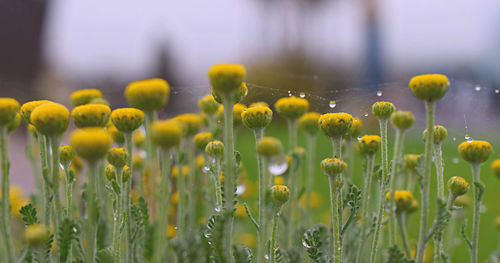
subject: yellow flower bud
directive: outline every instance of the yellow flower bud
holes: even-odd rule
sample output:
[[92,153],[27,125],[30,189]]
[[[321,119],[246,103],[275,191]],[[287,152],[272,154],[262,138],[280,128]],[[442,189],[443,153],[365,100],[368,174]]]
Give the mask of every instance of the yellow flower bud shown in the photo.
[[198,101],[198,107],[200,110],[202,112],[208,115],[212,115],[216,113],[218,109],[220,104],[215,100],[212,94],[208,94]]
[[[396,207],[396,213],[404,212],[408,210],[408,209],[412,207],[414,198],[412,193],[408,191],[404,190],[396,190],[395,193],[395,198],[394,196]],[[386,201],[390,201],[390,192],[386,192]]]
[[249,106],[250,108],[253,107],[261,106],[264,107],[269,107],[269,104],[265,102],[261,101],[257,102],[255,102],[250,104]]
[[31,122],[37,129],[37,131],[47,136],[57,135],[61,135],[67,130],[70,120],[70,113],[66,107],[60,104],[56,103],[46,103],[48,104],[43,104],[35,108],[31,114]]
[[86,104],[79,106],[75,107],[72,111],[73,120],[75,124],[78,128],[91,127],[104,127],[108,123],[110,116],[111,110],[108,106],[101,104]]
[[111,119],[115,127],[120,131],[124,133],[128,133],[132,132],[138,128],[143,124],[144,120],[144,112],[138,109],[132,108],[121,108],[113,110],[111,114]]
[[109,163],[116,167],[122,167],[126,165],[128,161],[129,157],[129,155],[126,149],[124,148],[110,148],[108,152],[107,159]]
[[366,135],[362,137],[361,137],[359,141],[358,142],[358,148],[361,154],[364,155],[372,155],[376,153],[379,150],[380,146],[381,140],[380,136],[374,135]]
[[421,156],[422,155],[414,154],[405,154],[403,160],[404,158],[404,169],[408,171],[415,171],[419,164],[420,164]]
[[78,156],[74,155],[72,162],[71,160],[70,170],[72,170],[75,174],[75,175],[79,173],[82,169],[83,167],[83,163],[81,159]]
[[494,175],[498,177],[499,179],[500,177],[500,159],[497,159],[493,161],[491,165],[491,169]]
[[20,105],[18,101],[12,98],[0,98],[0,126],[6,125],[15,118],[17,112],[19,111]]
[[290,195],[290,191],[287,186],[283,185],[274,185],[271,190],[271,194],[274,201],[280,206],[287,202],[289,199]]
[[143,157],[137,154],[134,154],[132,158],[132,164],[133,170],[138,171],[142,171],[144,169],[145,161]]
[[30,119],[32,111],[37,107],[44,104],[48,103],[52,103],[51,101],[47,100],[37,100],[33,101],[27,102],[22,105],[20,109],[20,112],[23,118],[26,122],[27,123],[31,123],[31,119]]
[[385,119],[389,119],[395,110],[396,109],[394,105],[390,102],[382,101],[378,101],[380,102],[375,102],[372,106],[372,114],[378,119],[384,120]]
[[63,146],[59,147],[59,151],[60,163],[65,167],[69,166],[71,163],[74,157],[74,151],[72,147],[68,145]]
[[[433,143],[435,144],[439,144],[441,143],[447,138],[448,134],[448,133],[447,129],[443,126],[439,125],[435,125],[433,129]],[[427,129],[425,129],[422,136],[423,136],[423,140],[425,141],[427,137]]]
[[102,92],[100,90],[94,89],[83,89],[75,91],[70,95],[71,104],[72,103],[74,107],[90,103],[91,100],[95,98],[102,98],[103,96]]
[[7,132],[10,133],[14,131],[20,125],[21,119],[21,115],[18,113],[17,112],[15,116],[7,125]]
[[91,127],[74,130],[70,135],[70,144],[74,149],[77,154],[84,159],[90,162],[94,162],[98,160],[106,155],[111,144],[111,137],[101,128]]
[[205,158],[203,154],[198,154],[195,159],[196,168],[199,170],[201,170],[205,165]]
[[116,171],[115,167],[111,164],[110,164],[106,166],[105,171],[105,175],[107,180],[110,181],[116,180]]
[[213,136],[214,135],[210,132],[202,132],[197,134],[196,134],[193,139],[196,146],[199,150],[204,151],[208,143],[214,139]]
[[109,121],[107,125],[106,129],[108,133],[111,137],[114,142],[119,145],[123,145],[125,141],[125,138],[123,133],[117,129],[113,122]]
[[151,134],[153,142],[163,148],[168,149],[179,145],[182,134],[182,130],[181,126],[178,121],[170,120],[165,121],[156,121],[152,123],[151,128]]
[[271,123],[273,114],[271,109],[269,107],[257,106],[256,107],[252,107],[248,108],[241,113],[241,118],[245,126],[250,129],[260,129],[264,128]]
[[91,99],[89,103],[90,104],[100,104],[108,106],[110,106],[110,104],[106,99],[98,97]]
[[133,134],[133,136],[132,140],[135,147],[139,149],[144,149],[146,144],[146,138],[144,132],[140,130],[136,130]]
[[432,102],[440,99],[444,96],[447,91],[449,86],[449,82],[448,78],[444,75],[438,74],[428,74],[416,76],[411,79],[409,83],[409,87],[412,92],[416,97],[420,99],[428,102]]
[[353,117],[352,125],[351,129],[348,135],[352,138],[357,138],[361,133],[361,131],[363,124],[362,120],[359,118],[355,117],[354,119]]
[[233,107],[233,123],[234,127],[237,127],[241,125],[242,121],[242,114],[247,108],[244,104],[236,103]]
[[449,179],[448,184],[449,191],[456,197],[462,195],[464,195],[469,189],[469,183],[463,178],[458,176],[454,176]]
[[333,138],[347,135],[350,131],[352,127],[353,119],[351,115],[347,113],[328,113],[320,116],[318,120],[319,126],[325,135]]
[[300,98],[293,96],[288,97],[284,97],[279,99],[275,104],[275,108],[279,115],[287,119],[295,120],[299,118],[308,111],[309,107],[309,103],[306,99]]
[[131,176],[131,171],[130,169],[126,164],[123,168],[122,174],[123,178],[123,181],[126,182],[130,180]]
[[224,63],[214,65],[209,69],[208,74],[212,88],[212,90],[222,94],[230,94],[235,92],[240,87],[243,82],[243,79],[246,73],[244,66],[240,64],[228,64]]
[[347,165],[343,160],[336,158],[326,158],[321,162],[320,166],[325,175],[332,177],[334,177],[340,174],[345,170],[347,169]]
[[206,145],[205,151],[207,155],[217,158],[222,158],[224,151],[224,143],[218,140],[215,140],[210,142]]
[[30,247],[35,248],[37,248],[46,245],[49,239],[49,232],[48,227],[42,224],[33,224],[28,226],[27,226],[24,233],[24,238]]
[[319,126],[318,121],[320,117],[320,114],[316,112],[310,112],[306,113],[300,117],[298,123],[298,127],[305,132],[312,135],[317,133],[316,132],[319,130]]
[[177,233],[177,230],[175,226],[169,224],[167,225],[167,229],[166,233],[167,239],[171,239],[175,237],[176,237]]
[[165,80],[157,78],[152,79],[142,80],[132,82],[126,87],[125,92],[125,96],[130,105],[136,108],[140,109],[144,111],[149,112],[161,109],[167,104],[169,97],[170,93],[170,89],[169,85]]
[[184,136],[192,136],[199,132],[203,126],[203,120],[199,114],[189,113],[184,113],[186,114],[181,114],[175,117],[174,120],[179,122],[181,125],[182,131]]
[[[240,102],[243,98],[247,96],[248,92],[248,90],[246,85],[247,84],[243,82],[238,90],[230,94],[232,103],[236,103]],[[214,98],[218,103],[222,104],[223,102],[222,93],[216,90],[212,87],[212,94]]]
[[413,114],[409,111],[403,111],[399,110],[394,112],[391,116],[391,121],[393,125],[397,128],[401,130],[406,130],[410,128],[414,123],[415,119]]
[[491,154],[493,149],[490,143],[485,141],[465,141],[458,146],[458,150],[462,158],[467,162],[475,164],[485,162]]
[[271,157],[281,154],[283,152],[283,148],[281,143],[277,138],[271,137],[262,137],[257,143],[257,152],[258,154],[268,158]]
[[[172,178],[176,179],[177,178],[179,173],[179,169],[177,165],[174,165],[173,164],[171,174],[172,172]],[[185,178],[186,177],[189,175],[189,166],[187,165],[183,165],[181,169],[182,169],[182,174]]]

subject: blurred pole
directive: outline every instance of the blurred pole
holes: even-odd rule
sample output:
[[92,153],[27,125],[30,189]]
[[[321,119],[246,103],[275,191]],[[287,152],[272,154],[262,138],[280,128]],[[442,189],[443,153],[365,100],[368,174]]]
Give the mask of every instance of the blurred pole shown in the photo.
[[[364,70],[365,78],[369,84],[381,84],[384,78],[383,75],[384,74],[381,50],[381,43],[380,29],[377,4],[376,0],[363,0],[363,8],[365,19],[365,37],[364,41],[365,55],[365,66]],[[376,85],[369,85],[374,89],[376,89]]]

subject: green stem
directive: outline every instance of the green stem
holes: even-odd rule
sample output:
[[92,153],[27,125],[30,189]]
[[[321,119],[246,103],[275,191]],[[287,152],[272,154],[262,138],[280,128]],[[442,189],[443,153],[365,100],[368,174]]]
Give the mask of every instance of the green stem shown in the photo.
[[358,246],[355,261],[356,263],[361,261],[362,253],[363,246],[366,239],[366,229],[370,221],[369,220],[370,209],[369,208],[369,199],[371,188],[371,184],[373,176],[373,172],[375,160],[375,154],[371,154],[366,156],[367,163],[366,164],[366,169],[362,195],[362,207],[361,205],[362,214],[361,231],[358,238]]
[[397,164],[399,163],[399,158],[401,154],[402,148],[402,144],[404,137],[404,131],[400,129],[396,129],[396,136],[394,149],[393,156],[391,173],[390,178],[390,190],[389,188],[390,196],[390,208],[389,227],[392,243],[390,244],[397,244],[397,236],[395,220],[396,220],[396,211],[395,198],[396,182],[396,178],[399,176],[397,168],[398,168]]
[[408,239],[407,230],[403,220],[403,214],[401,213],[397,213],[396,217],[400,233],[402,238],[403,246],[404,249],[407,257],[408,257],[412,254],[410,254],[410,249]]
[[330,192],[330,209],[331,231],[331,250],[330,252],[333,258],[333,262],[337,263],[341,262],[341,246],[339,222],[338,203],[338,189],[335,184],[335,180],[332,176],[328,176]]
[[278,227],[279,217],[281,212],[280,209],[282,208],[277,208],[278,211],[275,212],[272,221],[272,229],[270,255],[271,263],[275,263],[277,262],[276,257],[276,251],[278,248]]
[[[121,236],[120,227],[122,223],[122,217],[123,213],[122,208],[122,202],[121,193],[115,195],[115,201],[116,207],[113,220],[113,262],[118,263],[120,260],[120,244]],[[123,167],[116,167],[116,178],[118,181],[120,191],[124,191],[123,186],[124,186],[123,179]]]
[[445,199],[444,188],[444,167],[442,155],[442,150],[441,143],[437,144],[434,144],[433,151],[434,149],[435,164],[436,168],[437,182],[437,197],[443,200]]
[[[132,261],[133,255],[133,251],[131,223],[131,203],[130,199],[131,189],[131,184],[132,178],[128,178],[130,179],[123,183],[122,194],[123,192],[122,200],[125,204],[123,206],[125,210],[127,220],[126,221],[126,234],[125,236],[126,240],[127,258]],[[127,165],[130,170],[130,177],[132,176],[132,165],[133,149],[132,132],[124,133],[125,140],[127,153],[130,155],[127,161]],[[156,153],[156,149],[154,147],[151,152]],[[156,161],[156,158],[152,159]]]
[[[53,191],[55,208],[55,214],[53,222],[54,230],[56,237],[59,230],[59,222],[61,222],[63,213],[62,208],[60,197],[60,171],[59,148],[60,140],[59,136],[52,136],[50,139],[52,151],[52,175]],[[56,258],[58,258],[58,250],[59,252],[58,246],[56,246]]]
[[[66,217],[70,219],[72,219],[73,204],[72,195],[72,191],[73,191],[72,187],[73,183],[70,177],[70,165],[66,165],[64,166],[65,178],[65,184],[66,204],[67,208],[66,209]],[[67,262],[72,262],[72,245],[69,246],[68,258]]]
[[414,171],[410,170],[409,172],[408,170],[408,177],[407,190],[412,193],[414,193],[413,192],[415,188],[415,175]]
[[87,263],[95,263],[96,247],[97,226],[98,218],[98,213],[96,203],[96,193],[95,189],[96,183],[96,177],[98,174],[98,162],[88,162],[88,182],[86,192],[87,198],[86,202],[87,208],[87,230],[85,231],[86,237],[86,244],[87,248],[86,255],[85,259]]
[[187,163],[189,168],[188,177],[188,187],[187,185],[189,196],[187,225],[189,230],[194,230],[195,228],[196,215],[197,213],[195,205],[197,193],[198,190],[202,188],[196,187],[195,182],[196,178],[195,171],[196,170],[194,160],[194,144],[192,136],[186,138],[186,143]]
[[376,258],[379,240],[380,238],[381,225],[382,221],[385,196],[383,178],[379,178],[379,204],[376,223],[374,237],[372,241],[372,243],[370,255],[370,263],[372,263],[376,262]]
[[[422,263],[424,258],[426,243],[426,235],[428,223],[429,209],[429,194],[431,171],[432,154],[433,136],[433,132],[428,132],[425,141],[424,164],[424,172],[422,176],[422,180],[421,185],[422,185],[421,194],[421,210],[419,232],[419,238],[418,242],[416,259],[416,263]],[[434,116],[435,102],[426,102],[427,128],[428,131],[433,131],[434,121]]]
[[[259,218],[258,225],[259,223],[258,236],[258,249],[257,262],[261,263],[265,262],[265,256],[266,232],[267,225],[265,212],[266,211],[265,207],[266,203],[264,199],[266,191],[268,188],[267,183],[265,179],[265,173],[264,158],[256,153],[258,167],[259,189],[258,195],[259,214]],[[254,132],[255,141],[256,145],[263,136],[263,129],[255,129]]]
[[40,168],[37,162],[37,160],[35,156],[36,146],[36,140],[33,134],[34,133],[28,132],[27,136],[28,138],[28,143],[25,152],[28,159],[32,168],[33,176],[37,187],[38,193],[39,194],[43,193],[43,188],[42,181],[40,177]]
[[[343,203],[343,195],[342,186],[338,190],[338,194],[336,195],[337,201],[336,200],[337,205],[336,205],[338,212],[338,224],[337,228],[341,231],[343,227],[343,210],[344,212]],[[342,136],[339,136],[331,139],[332,143],[334,158],[337,158],[342,159]],[[341,233],[339,232],[339,238],[340,246],[338,247],[342,248],[343,246],[343,237]],[[342,183],[343,178],[342,174],[339,174],[337,180],[339,184]],[[342,256],[342,251],[340,251],[340,256]],[[342,261],[342,259],[339,260]]]
[[215,206],[215,211],[219,214],[222,210],[222,192],[220,179],[221,169],[221,162],[220,158],[217,158],[214,163],[214,171],[212,174],[212,178],[214,182],[215,196],[216,205]]
[[232,239],[233,217],[234,215],[232,211],[234,206],[233,204],[234,192],[234,171],[235,173],[234,164],[234,147],[233,124],[233,104],[231,94],[223,94],[224,118],[224,144],[225,148],[224,153],[225,166],[224,177],[225,189],[224,187],[225,207],[229,216],[228,221],[230,222],[229,229],[226,233],[225,240],[226,244],[225,248],[226,254],[226,262],[230,263],[233,262],[232,251]]
[[296,170],[297,166],[295,158],[293,155],[295,151],[297,144],[297,120],[287,120],[288,125],[289,145],[290,163],[289,168],[290,188],[290,200],[288,208],[289,215],[288,219],[289,221],[287,225],[286,234],[286,238],[288,247],[291,247],[293,245],[296,221],[296,216],[297,194],[297,177],[298,175]]
[[473,210],[473,217],[472,234],[471,241],[472,245],[471,254],[471,263],[478,263],[478,247],[479,237],[480,215],[480,211],[482,196],[482,190],[478,188],[477,183],[481,183],[480,180],[480,166],[479,162],[474,164],[471,164],[472,168],[473,188],[474,203]]
[[[156,244],[156,248],[155,255],[156,253],[155,262],[159,263],[165,261],[169,261],[168,246],[166,250],[165,248],[167,243],[166,238],[166,234],[168,222],[168,214],[167,216],[170,191],[170,185],[169,185],[171,169],[171,162],[169,153],[167,149],[162,149],[161,152],[161,172],[161,179],[160,188],[161,186],[160,195],[159,228],[157,234]],[[179,177],[183,176],[181,173]]]
[[50,171],[49,161],[50,155],[48,150],[49,144],[48,138],[45,136],[40,136],[40,153],[41,157],[42,175],[43,190],[44,194],[43,206],[44,210],[43,214],[44,218],[43,223],[50,227],[50,217],[51,219],[50,213],[51,209],[50,186],[51,182],[48,179]]
[[178,199],[177,220],[178,235],[180,239],[184,236],[185,228],[184,216],[185,198],[185,185],[183,173],[182,168],[183,165],[180,158],[180,154],[178,154],[177,157],[177,164],[178,174],[177,179]]
[[313,183],[315,170],[316,166],[314,162],[315,157],[316,139],[316,134],[307,134],[306,138],[307,144],[306,164],[307,168],[306,184],[305,188],[306,194],[306,206],[305,204],[306,209],[305,214],[307,222],[307,227],[311,227],[312,223],[312,216],[311,199]]
[[9,165],[8,146],[8,137],[7,126],[3,124],[0,128],[1,159],[2,177],[2,225],[4,237],[5,250],[6,254],[5,257],[7,262],[15,262],[15,255],[10,225],[10,202],[9,198],[10,186]]

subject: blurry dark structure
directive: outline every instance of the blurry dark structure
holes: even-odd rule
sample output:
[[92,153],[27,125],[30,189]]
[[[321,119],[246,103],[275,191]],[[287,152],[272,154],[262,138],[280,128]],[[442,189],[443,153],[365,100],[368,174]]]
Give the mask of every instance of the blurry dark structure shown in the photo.
[[364,23],[365,31],[365,40],[364,44],[365,52],[364,74],[369,87],[376,87],[376,84],[380,84],[384,81],[383,76],[383,66],[384,64],[382,60],[381,49],[380,28],[377,5],[376,1],[370,0],[365,0],[363,3],[363,8],[365,19]]

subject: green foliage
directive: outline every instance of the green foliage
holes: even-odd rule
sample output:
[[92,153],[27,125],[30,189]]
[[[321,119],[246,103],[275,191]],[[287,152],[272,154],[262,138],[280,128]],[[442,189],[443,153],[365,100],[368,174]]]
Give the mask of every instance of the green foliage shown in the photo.
[[98,263],[104,263],[113,262],[113,257],[112,250],[109,248],[105,249],[102,249],[97,251],[96,258]]
[[328,262],[328,258],[325,252],[324,243],[324,239],[327,234],[327,229],[323,226],[318,226],[313,228],[306,231],[302,240],[302,244],[306,249],[311,262],[316,263],[324,263]]
[[252,260],[253,255],[252,254],[252,250],[249,248],[243,245],[237,245],[233,246],[233,254],[235,262],[236,263],[250,263]]
[[414,259],[410,259],[406,257],[405,256],[403,252],[399,249],[397,245],[393,245],[395,246],[390,247],[388,251],[388,258],[386,262],[387,263],[411,263],[415,262]]
[[32,224],[39,223],[37,216],[37,212],[35,207],[30,203],[20,208],[22,209],[19,210],[19,211],[22,216],[22,219],[25,225],[27,226]]
[[133,249],[135,252],[134,254],[137,258],[137,255],[142,255],[141,250],[145,245],[145,240],[146,242],[145,236],[149,223],[149,216],[147,204],[144,198],[140,197],[137,204],[136,204],[131,207],[132,225],[132,229],[131,242],[133,245]]
[[73,220],[66,218],[61,222],[58,233],[57,238],[57,245],[60,250],[60,262],[65,262],[67,261],[70,249],[71,249],[72,243],[76,239],[79,232],[77,224]]
[[344,207],[349,207],[349,216],[347,220],[343,226],[341,231],[341,235],[344,235],[345,232],[351,223],[357,219],[360,209],[362,199],[362,195],[361,191],[356,185],[352,184],[349,187],[348,193],[345,198],[344,201]]

